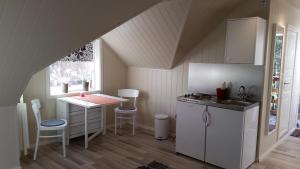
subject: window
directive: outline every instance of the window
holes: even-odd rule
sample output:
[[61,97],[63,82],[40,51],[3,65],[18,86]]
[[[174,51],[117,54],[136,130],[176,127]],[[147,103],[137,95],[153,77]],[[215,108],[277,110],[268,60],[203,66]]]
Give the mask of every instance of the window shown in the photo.
[[61,95],[65,93],[63,88],[67,85],[68,87],[68,93],[74,93],[79,92],[84,90],[83,82],[88,82],[89,90],[90,91],[100,90],[100,52],[97,52],[97,47],[99,47],[99,40],[94,41],[96,42],[91,42],[80,48],[76,50],[69,55],[56,62],[49,66],[48,73],[49,84],[48,82],[50,96]]

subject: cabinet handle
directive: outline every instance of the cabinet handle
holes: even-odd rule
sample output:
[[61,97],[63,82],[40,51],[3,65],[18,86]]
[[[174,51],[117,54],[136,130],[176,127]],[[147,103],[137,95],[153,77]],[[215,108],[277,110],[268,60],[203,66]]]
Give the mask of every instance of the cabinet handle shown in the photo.
[[206,126],[207,119],[206,116],[206,110],[204,110],[202,114],[202,119]]
[[207,110],[207,120],[206,127],[208,127],[211,123],[211,115]]

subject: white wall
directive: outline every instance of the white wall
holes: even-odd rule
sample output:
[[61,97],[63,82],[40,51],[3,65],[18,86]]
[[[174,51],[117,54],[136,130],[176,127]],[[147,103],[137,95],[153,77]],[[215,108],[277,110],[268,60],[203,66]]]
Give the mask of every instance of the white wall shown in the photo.
[[[120,58],[105,41],[102,41],[102,53],[104,57],[103,58],[103,92],[110,95],[117,96],[117,90],[123,88],[127,88],[128,68],[127,66]],[[114,106],[108,106],[107,109],[107,125],[114,124],[114,112],[113,110]]]
[[171,1],[164,1],[156,5],[111,31],[104,35],[103,38],[114,50],[127,65],[154,68],[170,68],[172,64],[178,43],[186,18],[192,0],[173,0]]
[[[29,124],[29,129],[30,143],[33,144],[35,143],[36,130],[36,126],[34,116],[32,110],[30,101],[33,99],[38,98],[40,99],[43,106],[42,113],[42,119],[51,119],[56,118],[55,99],[47,97],[46,80],[47,76],[46,75],[46,69],[43,70],[33,75],[28,84],[24,92],[24,100],[27,104],[27,108]],[[105,42],[103,41],[101,50],[102,56],[102,62],[103,70],[102,68],[103,83],[102,89],[105,94],[117,95],[117,88],[127,88],[127,67]],[[108,123],[112,122],[112,108],[108,108],[108,113],[107,117]],[[48,139],[41,139],[42,144],[48,143],[54,140]]]
[[[171,119],[171,132],[175,132],[175,113],[176,97],[185,93],[188,91],[188,62],[199,63],[223,63],[224,61],[226,26],[225,21],[223,21],[210,31],[178,64],[172,69],[155,69],[136,67],[129,67],[128,76],[128,88],[135,88],[141,90],[142,94],[139,99],[139,103],[138,123],[148,128],[153,128],[154,122],[154,115],[158,113],[164,113],[170,115]],[[260,0],[247,0],[239,4],[227,17],[228,18],[259,16],[265,19],[267,9],[260,6]]]
[[[23,94],[24,98],[24,102],[27,103],[27,110],[28,118],[29,124],[28,122],[29,128],[29,134],[30,144],[34,144],[35,142],[36,130],[36,123],[34,115],[32,109],[30,100],[34,99],[39,98],[42,104],[42,119],[52,119],[56,117],[55,106],[55,100],[54,98],[50,98],[47,96],[47,92],[46,83],[47,82],[46,77],[46,69],[43,69],[43,70],[33,75],[28,84]],[[52,140],[53,142],[53,139],[41,139],[41,144],[47,143]]]
[[171,119],[171,128],[172,132],[175,132],[175,111],[176,97],[186,92],[187,88],[187,68],[188,64],[183,64],[171,70],[165,70],[144,68],[130,67],[128,73],[128,84],[129,88],[134,88],[140,90],[141,94],[138,100],[138,105],[139,111],[137,115],[137,122],[138,124],[148,128],[153,128],[154,122],[154,115],[161,113],[170,115]]
[[242,85],[246,87],[246,92],[251,95],[250,99],[257,100],[261,100],[263,85],[264,76],[263,78],[264,66],[247,65],[243,64],[218,64],[196,63],[189,63],[189,71],[188,75],[189,79],[188,82],[188,92],[198,92],[200,91],[207,94],[216,94],[216,88],[221,87],[224,82],[231,86],[230,96],[234,98],[239,98],[238,93],[239,89]]
[[[75,1],[63,0],[57,1],[47,0],[43,1],[35,0],[0,0],[0,49],[1,53],[0,60],[0,76],[1,80],[0,89],[0,105],[3,106],[0,110],[0,169],[7,169],[14,168],[19,165],[18,158],[18,141],[17,137],[18,133],[17,128],[16,103],[24,90],[32,75],[66,54],[97,37],[98,37],[158,2],[158,0],[130,0],[131,4],[123,0],[96,0]],[[14,106],[14,108],[5,106]]]
[[0,169],[16,169],[21,166],[19,166],[19,142],[17,132],[18,134],[18,132],[17,109],[15,104],[15,106],[4,107],[0,107],[0,131],[1,135],[0,140]]
[[223,63],[225,44],[225,33],[226,29],[225,22],[222,22],[207,35],[177,66],[172,69],[155,69],[135,67],[130,67],[128,73],[128,88],[135,88],[141,90],[141,97],[139,97],[139,112],[137,118],[138,123],[148,128],[153,128],[154,124],[154,115],[160,113],[168,114],[171,118],[171,132],[175,132],[175,119],[176,97],[188,92],[188,65],[190,62],[197,63]]
[[[270,6],[269,23],[267,43],[266,50],[267,50],[266,54],[265,69],[264,75],[265,77],[263,96],[262,111],[261,116],[260,133],[259,150],[260,159],[262,159],[272,148],[279,141],[278,134],[278,124],[274,132],[270,134],[267,133],[268,117],[269,113],[267,109],[268,105],[267,98],[269,96],[268,89],[270,85],[269,78],[269,70],[271,66],[271,54],[272,50],[271,46],[272,38],[272,25],[277,24],[283,27],[285,27],[289,24],[296,28],[299,32],[300,28],[300,13],[299,9],[296,9],[294,5],[289,4],[289,1],[281,0],[272,0]],[[299,36],[298,38],[298,48],[296,54],[297,59],[297,64],[299,64],[299,57],[300,52],[299,41]],[[299,79],[299,70],[296,64],[296,74]],[[299,85],[299,81],[295,81],[298,83]]]
[[69,53],[75,49],[100,36],[155,4],[160,0],[130,0],[130,3],[123,0],[94,0],[76,1],[62,0],[58,1],[48,0],[44,1],[36,0],[0,0],[0,49],[1,53],[0,60],[0,74],[1,80],[0,96],[0,106],[12,105],[16,103],[24,90],[30,78],[35,72],[39,71],[48,65]]

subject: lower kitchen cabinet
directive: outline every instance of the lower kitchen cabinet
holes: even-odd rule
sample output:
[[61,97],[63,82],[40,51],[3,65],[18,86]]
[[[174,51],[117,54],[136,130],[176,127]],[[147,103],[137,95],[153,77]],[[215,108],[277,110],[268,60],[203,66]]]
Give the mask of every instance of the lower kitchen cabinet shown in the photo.
[[203,121],[202,120],[202,116],[206,106],[202,105],[184,102],[177,102],[177,107],[176,109],[177,113],[176,122],[177,120],[176,127],[176,152],[195,158],[199,160],[204,160],[204,155],[205,135],[205,125]]
[[[258,125],[258,120],[259,106],[252,107],[244,111],[238,111],[214,107],[178,101],[177,103],[176,136],[176,152],[195,158],[226,169],[245,169],[251,165],[255,161]],[[206,109],[207,113],[203,113]]]
[[224,109],[213,107],[208,107],[208,111],[210,115],[210,123],[207,128],[206,147],[206,162],[228,169],[245,169],[255,161],[256,146],[258,118],[258,106],[257,106],[243,112]]

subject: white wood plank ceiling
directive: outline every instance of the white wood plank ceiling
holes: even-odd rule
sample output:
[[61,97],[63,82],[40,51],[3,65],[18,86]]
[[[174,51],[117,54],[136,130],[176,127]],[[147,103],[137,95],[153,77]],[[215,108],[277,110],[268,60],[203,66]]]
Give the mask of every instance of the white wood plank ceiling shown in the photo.
[[170,68],[176,49],[188,12],[190,6],[191,0],[168,0],[160,3],[151,8],[117,28],[104,35],[103,39],[112,47],[125,63],[131,66],[149,67],[156,68]]
[[14,105],[17,101],[27,84],[32,74],[45,67],[66,54],[88,42],[102,35],[160,1],[160,0],[86,0],[0,0],[0,76],[1,80],[0,87],[0,105]]
[[218,24],[223,21],[230,11],[239,4],[243,0],[165,0],[132,19],[115,29],[104,35],[103,38],[115,51],[127,65],[131,66],[168,69],[174,67],[177,63],[184,56],[204,38],[204,36]]

